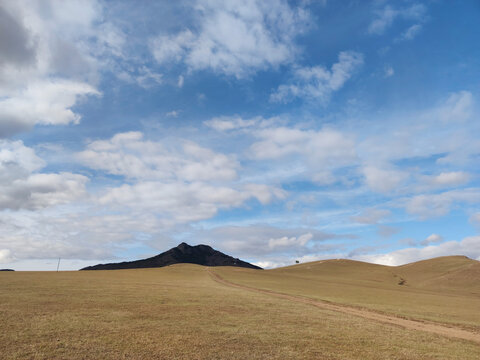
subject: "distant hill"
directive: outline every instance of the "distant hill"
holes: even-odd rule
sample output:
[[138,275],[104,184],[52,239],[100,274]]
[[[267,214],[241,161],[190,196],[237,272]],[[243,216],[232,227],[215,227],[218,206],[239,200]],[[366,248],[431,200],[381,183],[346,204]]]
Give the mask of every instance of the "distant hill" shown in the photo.
[[295,265],[269,270],[269,272],[282,274],[284,276],[291,276],[318,281],[333,282],[340,284],[351,284],[369,286],[403,285],[412,288],[437,291],[443,291],[461,293],[475,293],[480,294],[480,262],[464,256],[444,256],[397,266],[389,266],[374,264],[358,261],[342,259],[324,260]]
[[153,257],[145,259],[126,262],[102,264],[86,267],[80,270],[107,270],[162,267],[179,263],[188,263],[209,266],[232,266],[255,269],[261,269],[261,268],[239,259],[232,257],[214,249],[210,246],[204,245],[191,246],[185,243],[181,243],[176,247]]
[[0,269],[0,271],[15,271],[12,269]]
[[409,280],[410,285],[420,288],[435,290],[444,290],[451,289],[458,293],[463,293],[463,292],[480,294],[480,262],[469,258],[465,256],[445,256],[399,266],[395,269],[397,274],[402,277]]

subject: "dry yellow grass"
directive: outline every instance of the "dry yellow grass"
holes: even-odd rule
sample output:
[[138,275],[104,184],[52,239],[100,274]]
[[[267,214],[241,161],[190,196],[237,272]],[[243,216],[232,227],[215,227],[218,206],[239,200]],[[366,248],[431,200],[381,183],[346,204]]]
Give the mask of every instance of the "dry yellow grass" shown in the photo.
[[348,260],[326,260],[259,272],[246,269],[230,268],[218,268],[214,270],[226,279],[239,284],[322,300],[365,308],[414,319],[420,319],[456,325],[480,331],[480,262],[458,256],[453,256],[434,259],[397,267],[391,267]]
[[[471,342],[451,339],[422,332],[413,331],[311,306],[223,285],[213,281],[204,267],[184,264],[157,269],[81,272],[21,272],[0,274],[0,358],[5,359],[479,359],[480,346]],[[223,273],[236,274],[233,268],[214,268]],[[268,271],[254,271],[252,279],[272,272]]]

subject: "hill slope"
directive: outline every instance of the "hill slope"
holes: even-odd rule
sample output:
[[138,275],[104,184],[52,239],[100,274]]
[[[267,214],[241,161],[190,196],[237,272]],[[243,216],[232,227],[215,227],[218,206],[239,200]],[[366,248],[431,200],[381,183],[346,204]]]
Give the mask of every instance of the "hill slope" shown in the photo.
[[400,276],[407,279],[409,285],[413,287],[441,291],[451,291],[457,293],[470,293],[480,295],[480,262],[464,256],[445,256],[408,264],[394,268],[394,271]]
[[165,252],[150,258],[140,260],[118,263],[100,264],[83,268],[82,270],[107,270],[162,267],[180,263],[188,263],[209,266],[230,266],[254,269],[262,269],[259,267],[230,256],[216,250],[206,245],[191,246],[185,243],[182,243],[177,246]]
[[461,256],[451,256],[432,259],[395,267],[379,265],[343,259],[318,261],[258,272],[254,272],[248,269],[223,268],[215,270],[221,277],[233,283],[254,288],[313,299],[369,309],[404,317],[465,326],[480,332],[480,262]]

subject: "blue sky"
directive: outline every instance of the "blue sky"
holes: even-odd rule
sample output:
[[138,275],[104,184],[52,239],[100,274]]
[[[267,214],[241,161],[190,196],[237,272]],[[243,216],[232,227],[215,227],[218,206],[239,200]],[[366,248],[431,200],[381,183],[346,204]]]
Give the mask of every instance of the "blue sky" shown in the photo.
[[130,260],[153,255],[185,241],[191,244],[203,243],[266,268],[326,258],[346,258],[395,265],[437,256],[460,254],[480,260],[480,129],[478,99],[480,92],[479,1],[284,1],[278,0],[146,2],[128,1],[22,1],[3,2],[0,6],[0,266],[24,270],[54,270],[59,257],[65,270],[107,261]]

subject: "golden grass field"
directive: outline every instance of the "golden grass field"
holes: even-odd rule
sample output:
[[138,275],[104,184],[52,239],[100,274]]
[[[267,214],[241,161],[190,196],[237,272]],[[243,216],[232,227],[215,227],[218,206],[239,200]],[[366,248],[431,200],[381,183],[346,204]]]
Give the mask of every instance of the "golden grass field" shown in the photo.
[[[394,268],[343,260],[330,260],[265,271],[225,267],[208,268],[189,264],[181,264],[155,269],[67,272],[28,272],[0,273],[0,359],[480,359],[480,343],[406,328],[342,312],[325,309],[305,302],[295,301],[296,297],[321,301],[326,300],[344,306],[442,324],[474,334],[480,334],[480,309],[479,262],[459,257],[437,259]],[[247,287],[239,288],[218,281],[215,274],[227,281]],[[278,293],[290,294],[292,298],[273,296]],[[253,291],[249,288],[266,289],[272,293]],[[400,278],[406,280],[405,285],[399,285]]]

